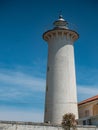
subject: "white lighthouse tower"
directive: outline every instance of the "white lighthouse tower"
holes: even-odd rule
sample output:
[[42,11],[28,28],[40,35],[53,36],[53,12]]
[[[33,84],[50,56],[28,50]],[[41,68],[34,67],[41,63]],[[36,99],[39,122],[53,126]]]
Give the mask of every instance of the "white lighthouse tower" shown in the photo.
[[45,110],[45,114],[44,121],[47,122],[58,124],[61,124],[62,118],[63,115],[67,113],[71,113],[75,114],[77,120],[78,118],[77,102],[76,85],[75,67],[74,62],[74,41],[78,39],[79,36],[78,33],[73,30],[70,30],[67,26],[68,23],[63,19],[62,15],[60,15],[58,20],[54,22],[54,28],[50,30],[49,30],[43,34],[43,39],[48,42],[48,59],[47,70],[46,89],[46,93]]

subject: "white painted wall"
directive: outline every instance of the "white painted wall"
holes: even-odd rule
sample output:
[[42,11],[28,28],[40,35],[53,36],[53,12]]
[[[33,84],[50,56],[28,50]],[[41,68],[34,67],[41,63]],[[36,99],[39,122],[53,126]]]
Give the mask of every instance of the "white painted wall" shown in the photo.
[[68,31],[66,34],[66,30],[65,30],[54,30],[49,32],[44,35],[47,40],[48,44],[48,67],[49,71],[47,71],[47,78],[46,87],[47,85],[46,94],[46,103],[45,118],[45,122],[49,121],[52,123],[61,124],[62,118],[62,116],[66,113],[74,113],[76,117],[77,120],[78,118],[77,102],[76,85],[75,69],[74,60],[74,52],[73,41],[72,36],[75,35],[75,32],[71,33],[73,32],[67,30]]

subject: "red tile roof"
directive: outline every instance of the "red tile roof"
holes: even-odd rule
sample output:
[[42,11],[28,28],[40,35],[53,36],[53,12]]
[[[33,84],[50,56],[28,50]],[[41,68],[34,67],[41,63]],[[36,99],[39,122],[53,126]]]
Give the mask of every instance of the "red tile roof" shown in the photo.
[[85,104],[92,101],[98,100],[98,95],[94,96],[85,100],[82,101],[78,103],[78,107],[79,106],[83,104]]

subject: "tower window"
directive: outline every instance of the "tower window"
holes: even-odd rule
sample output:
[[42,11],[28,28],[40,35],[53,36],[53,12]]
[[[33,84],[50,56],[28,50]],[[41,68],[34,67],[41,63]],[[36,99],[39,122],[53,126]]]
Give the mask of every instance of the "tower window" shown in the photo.
[[48,91],[48,84],[46,87],[46,91]]
[[47,71],[49,71],[49,65],[47,68]]
[[47,107],[45,107],[45,114],[47,111]]

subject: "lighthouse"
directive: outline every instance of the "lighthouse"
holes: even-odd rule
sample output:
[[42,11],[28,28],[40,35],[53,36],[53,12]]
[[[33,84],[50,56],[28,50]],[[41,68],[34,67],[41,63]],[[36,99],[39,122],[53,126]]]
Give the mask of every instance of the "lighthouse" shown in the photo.
[[62,120],[62,116],[67,113],[71,113],[75,114],[76,119],[78,119],[77,97],[76,86],[75,64],[74,61],[74,43],[78,38],[79,36],[77,32],[68,28],[68,22],[65,20],[64,19],[62,15],[60,15],[58,20],[57,20],[53,23],[54,27],[53,29],[47,31],[43,34],[43,38],[48,44],[48,59],[47,68],[46,87],[45,108],[44,122],[49,122],[55,124],[61,124]]

